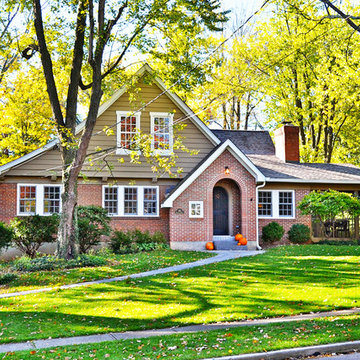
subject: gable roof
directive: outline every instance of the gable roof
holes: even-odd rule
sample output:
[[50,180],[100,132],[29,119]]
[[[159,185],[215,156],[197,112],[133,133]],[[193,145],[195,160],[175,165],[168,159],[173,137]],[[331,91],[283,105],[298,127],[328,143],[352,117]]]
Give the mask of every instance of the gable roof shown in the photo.
[[160,207],[168,208],[166,207],[172,207],[174,202],[182,192],[186,190],[208,167],[227,149],[254,177],[257,182],[265,182],[265,176],[261,172],[241,150],[229,139],[224,142],[220,144],[211,151],[181,182],[180,181],[177,185],[169,194]]
[[212,130],[213,133],[223,142],[229,139],[245,154],[248,155],[252,154],[275,155],[275,149],[274,144],[268,131],[242,130]]
[[[196,115],[176,94],[168,90],[166,86],[159,77],[155,77],[154,82],[161,90],[167,96],[182,110],[195,125],[214,146],[220,143],[220,141],[216,136]],[[54,148],[60,142],[56,139],[28,154],[10,162],[0,167],[0,176],[14,167],[18,166],[33,159]],[[105,101],[99,108],[97,117],[101,116],[109,107],[113,104],[128,90],[128,86],[124,86],[116,91],[109,100]],[[140,77],[147,72],[151,74],[155,71],[147,64],[144,64],[136,73],[135,75]],[[80,133],[85,128],[86,121],[82,121],[76,128],[76,134]]]

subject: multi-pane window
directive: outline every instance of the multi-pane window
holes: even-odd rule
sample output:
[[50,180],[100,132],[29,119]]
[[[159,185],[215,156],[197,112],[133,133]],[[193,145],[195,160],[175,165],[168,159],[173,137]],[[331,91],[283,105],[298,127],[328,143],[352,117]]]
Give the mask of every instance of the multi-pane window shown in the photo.
[[17,215],[31,215],[35,214],[42,215],[48,215],[61,212],[61,185],[35,184],[18,184],[17,191]]
[[135,187],[127,187],[125,188],[124,189],[124,215],[137,215],[138,211],[138,189]]
[[132,114],[128,112],[117,111],[117,141],[118,153],[126,154],[137,149],[136,141],[136,137],[137,131],[140,126],[140,114],[138,113]]
[[158,216],[159,208],[158,186],[122,186],[114,185],[112,186],[104,186],[103,191],[103,206],[111,216]]
[[167,154],[171,153],[173,145],[172,132],[173,119],[173,115],[165,113],[151,113],[151,125],[152,145],[152,149],[159,152],[161,154]]
[[293,192],[289,191],[283,191],[279,192],[279,216],[289,216],[289,217],[293,216]]
[[189,217],[192,218],[202,218],[203,216],[203,201],[190,201],[189,204]]
[[272,192],[270,191],[259,191],[258,198],[258,215],[261,216],[267,216],[271,217],[272,215]]
[[294,216],[294,190],[270,190],[266,191],[258,191],[258,213],[259,217],[263,217],[280,218],[284,217],[293,218]]
[[44,214],[47,214],[60,213],[60,204],[61,190],[60,186],[44,186]]
[[156,215],[157,213],[157,188],[144,188],[144,197],[143,201],[144,205],[144,210],[143,208],[144,215]]
[[104,208],[108,211],[109,215],[114,215],[118,214],[118,187],[113,186],[115,187],[105,187],[104,190]]
[[36,186],[19,186],[19,214],[35,214],[36,212]]

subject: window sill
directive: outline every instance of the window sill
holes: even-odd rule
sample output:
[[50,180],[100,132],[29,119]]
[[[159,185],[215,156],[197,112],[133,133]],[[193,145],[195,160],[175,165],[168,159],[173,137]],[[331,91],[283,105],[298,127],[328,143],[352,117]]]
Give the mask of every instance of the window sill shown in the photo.
[[140,155],[141,153],[140,151],[130,150],[120,149],[116,149],[116,155],[132,155],[130,154]]
[[293,220],[297,218],[293,216],[289,217],[285,216],[277,217],[262,216],[258,216],[258,219],[266,219],[275,220],[279,220],[283,219],[290,220],[292,219]]

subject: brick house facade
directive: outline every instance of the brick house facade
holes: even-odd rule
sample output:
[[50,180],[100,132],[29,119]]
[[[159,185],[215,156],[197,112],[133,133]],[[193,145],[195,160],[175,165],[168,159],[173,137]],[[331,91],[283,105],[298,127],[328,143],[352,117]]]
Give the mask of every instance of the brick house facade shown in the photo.
[[[296,205],[304,196],[314,189],[323,190],[330,188],[356,192],[360,192],[360,168],[345,164],[304,164],[299,161],[299,136],[297,127],[286,124],[275,132],[274,143],[268,131],[243,131],[211,130],[173,93],[164,91],[167,87],[158,79],[146,81],[146,74],[152,70],[146,65],[138,73],[141,90],[139,104],[133,103],[126,88],[121,89],[100,108],[95,132],[99,134],[106,125],[116,125],[114,136],[102,134],[93,138],[89,147],[89,152],[99,147],[118,147],[107,159],[114,164],[111,174],[102,170],[96,171],[86,164],[83,168],[84,177],[79,178],[78,195],[78,204],[104,206],[108,211],[113,229],[136,229],[163,232],[174,249],[204,249],[206,242],[232,239],[238,231],[247,237],[249,250],[261,247],[261,228],[273,221],[280,223],[287,232],[294,223],[302,223],[312,227],[310,216],[301,216]],[[12,162],[0,167],[0,221],[8,222],[16,216],[24,216],[36,213],[43,215],[61,211],[61,164],[59,148],[56,139],[42,148]],[[180,120],[184,125],[180,133],[187,148],[199,150],[191,157],[188,152],[177,152],[177,165],[184,170],[181,177],[174,178],[166,174],[158,178],[144,159],[138,164],[131,162],[128,153],[128,140],[138,129],[152,134],[154,151],[162,151],[156,131],[160,128],[164,140],[173,137],[172,129]],[[172,141],[168,140],[165,157],[172,151]],[[140,113],[133,110],[148,103]],[[78,129],[79,134],[83,129],[81,124]],[[160,127],[165,124],[166,131]]]

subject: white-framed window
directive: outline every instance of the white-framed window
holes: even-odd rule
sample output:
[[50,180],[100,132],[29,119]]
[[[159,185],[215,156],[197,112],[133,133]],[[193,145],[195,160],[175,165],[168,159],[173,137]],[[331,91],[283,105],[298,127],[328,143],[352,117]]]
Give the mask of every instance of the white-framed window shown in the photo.
[[36,214],[41,215],[49,215],[61,212],[61,185],[41,184],[18,184],[17,189],[17,215],[23,216],[24,215],[32,215]]
[[161,155],[170,155],[173,151],[173,114],[168,113],[156,112],[150,112],[151,122],[151,129],[152,141],[151,146],[152,150]]
[[140,118],[141,112],[131,113],[131,111],[116,111],[117,117],[117,154],[128,154],[132,151],[137,151],[137,147],[135,139],[138,131],[140,128]]
[[154,217],[159,216],[159,186],[136,186],[112,185],[114,186],[103,185],[103,206],[108,212],[109,216],[149,216]]
[[258,192],[258,214],[259,218],[295,218],[295,190],[262,190]]
[[203,201],[189,201],[189,218],[203,218]]

